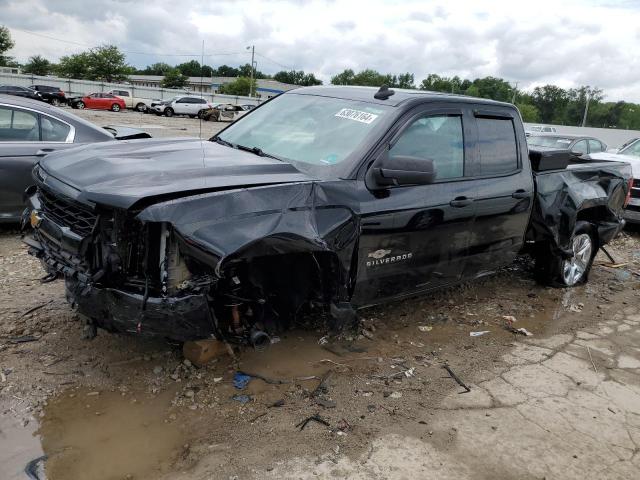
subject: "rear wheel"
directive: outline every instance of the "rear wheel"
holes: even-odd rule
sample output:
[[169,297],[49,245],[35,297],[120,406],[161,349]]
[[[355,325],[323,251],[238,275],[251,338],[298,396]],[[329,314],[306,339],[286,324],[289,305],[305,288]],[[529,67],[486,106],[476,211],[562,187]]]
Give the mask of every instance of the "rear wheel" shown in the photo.
[[115,103],[111,105],[111,110],[115,112],[119,112],[121,109],[120,105],[116,103]]
[[201,119],[203,118],[203,113],[204,115],[205,110],[200,110],[197,115],[198,118]]
[[135,110],[139,111],[140,112],[144,112],[147,110],[147,106],[144,103],[140,102],[135,106]]
[[75,104],[76,108],[80,109],[84,109],[85,107],[85,106],[84,102],[80,101],[79,101]]
[[168,108],[165,109],[165,114],[167,117],[171,117],[175,114],[174,113],[173,109],[168,107]]
[[576,223],[575,229],[569,245],[572,255],[568,258],[563,258],[559,255],[548,252],[540,252],[536,259],[536,272],[538,280],[546,284],[559,287],[570,287],[578,285],[587,281],[598,248],[597,239],[593,226],[587,222],[581,221]]
[[60,101],[59,99],[54,97],[54,98],[51,99],[50,104],[53,106],[58,106],[60,105]]

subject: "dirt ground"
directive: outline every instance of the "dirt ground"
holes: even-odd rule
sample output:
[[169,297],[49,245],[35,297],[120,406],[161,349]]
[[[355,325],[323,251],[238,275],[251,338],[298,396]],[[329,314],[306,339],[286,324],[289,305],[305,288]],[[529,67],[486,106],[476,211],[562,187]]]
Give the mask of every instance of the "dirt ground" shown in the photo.
[[[40,284],[43,273],[36,260],[27,255],[17,232],[4,228],[0,238],[0,479],[22,479],[27,462],[46,455],[39,465],[49,480],[95,479],[342,478],[632,479],[640,473],[640,311],[638,304],[640,265],[640,234],[625,232],[609,249],[622,268],[602,266],[608,259],[600,252],[588,285],[569,290],[544,288],[533,282],[529,262],[524,258],[493,277],[432,295],[362,312],[362,331],[326,339],[322,330],[290,330],[265,352],[244,349],[236,361],[227,356],[201,369],[187,363],[176,345],[101,332],[94,340],[83,340],[83,322],[65,301],[62,281]],[[240,370],[278,383],[253,378],[244,391],[233,387],[233,375]],[[514,327],[528,329],[532,337],[507,332],[505,315],[515,317]],[[447,365],[472,390],[466,394],[442,366]],[[318,418],[304,425],[299,423],[316,414]],[[488,331],[474,338],[470,332]]]
[[207,139],[228,125],[228,122],[221,122],[201,121],[196,118],[190,118],[186,116],[176,116],[172,117],[158,116],[154,114],[146,114],[129,110],[123,110],[119,112],[115,112],[100,110],[81,110],[68,107],[61,107],[72,113],[100,126],[113,125],[126,126],[146,131],[154,137],[180,137],[189,136]]

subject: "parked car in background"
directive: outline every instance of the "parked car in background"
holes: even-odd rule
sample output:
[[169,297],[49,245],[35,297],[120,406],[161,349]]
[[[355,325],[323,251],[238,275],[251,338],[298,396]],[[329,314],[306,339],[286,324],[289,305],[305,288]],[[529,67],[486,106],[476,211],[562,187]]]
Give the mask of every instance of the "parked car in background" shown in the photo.
[[32,85],[30,88],[40,93],[42,97],[42,99],[55,106],[58,106],[66,103],[67,99],[66,98],[65,92],[58,87],[42,85]]
[[201,97],[182,95],[184,96],[177,96],[169,100],[157,104],[153,107],[156,114],[170,117],[174,115],[187,115],[193,118],[200,117],[207,110],[214,107],[217,104],[214,104]]
[[625,220],[630,223],[640,224],[640,139],[635,138],[626,142],[618,149],[616,149],[612,152],[600,152],[588,155],[594,160],[623,161],[631,164],[633,175],[633,183],[630,195],[630,200],[625,209]]
[[571,151],[575,156],[587,159],[587,155],[607,151],[607,145],[603,142],[593,137],[574,135],[536,135],[527,136],[527,144],[531,147],[542,147],[552,149],[566,149]]
[[66,149],[81,144],[110,141],[116,139],[148,138],[150,135],[142,131],[115,126],[99,127],[64,110],[39,101],[4,95],[0,95],[0,222],[17,222],[24,209],[23,196],[25,189],[34,182],[31,173],[35,163],[51,152]]
[[543,133],[556,133],[556,128],[551,126],[539,125],[531,125],[533,126],[525,127],[525,135],[528,136],[532,134]]
[[4,94],[27,98],[35,100],[44,100],[41,93],[29,88],[20,86],[4,85],[0,85],[0,94]]
[[227,121],[232,122],[249,112],[239,105],[227,104],[220,104],[208,109],[202,113],[202,117],[204,120],[217,121]]
[[87,108],[92,109],[96,109],[111,110],[115,112],[118,112],[125,109],[126,105],[124,100],[109,93],[94,93],[81,97],[72,98],[68,101],[72,108],[81,109]]
[[140,112],[144,112],[150,107],[152,100],[147,98],[137,97],[133,96],[132,91],[125,89],[113,89],[106,93],[108,93],[124,100],[126,107]]

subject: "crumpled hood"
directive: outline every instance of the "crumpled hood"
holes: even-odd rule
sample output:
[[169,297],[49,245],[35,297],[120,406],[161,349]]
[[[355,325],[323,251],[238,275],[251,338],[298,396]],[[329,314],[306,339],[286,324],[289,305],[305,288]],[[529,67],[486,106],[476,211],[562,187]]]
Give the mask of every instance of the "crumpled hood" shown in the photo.
[[313,180],[288,163],[228,147],[209,141],[182,138],[178,139],[152,139],[105,142],[83,146],[49,154],[39,164],[46,173],[44,183],[56,182],[52,177],[78,190],[76,199],[123,208],[128,208],[140,200],[156,196],[166,198],[182,192],[189,194],[238,187],[307,181]]

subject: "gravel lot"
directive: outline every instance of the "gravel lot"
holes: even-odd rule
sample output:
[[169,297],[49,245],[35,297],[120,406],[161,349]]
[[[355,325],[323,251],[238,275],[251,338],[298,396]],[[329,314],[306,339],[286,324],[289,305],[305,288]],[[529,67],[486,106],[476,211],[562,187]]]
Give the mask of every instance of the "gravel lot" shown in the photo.
[[227,122],[218,122],[202,121],[183,116],[166,117],[126,110],[115,112],[99,110],[81,110],[62,107],[75,114],[100,126],[113,125],[128,126],[146,131],[154,137],[181,137],[188,136],[208,139],[230,123]]
[[[606,267],[607,258],[599,253],[588,285],[566,290],[546,288],[534,284],[529,260],[524,258],[490,278],[439,293],[361,312],[361,329],[319,342],[326,333],[321,325],[285,332],[278,343],[261,353],[244,348],[235,360],[226,356],[200,369],[185,362],[177,345],[102,332],[94,340],[83,340],[83,321],[65,301],[62,282],[40,283],[44,274],[37,261],[26,253],[18,232],[5,227],[0,230],[0,479],[25,479],[24,469],[28,462],[47,454],[46,477],[50,480],[274,478],[431,479],[631,479],[640,476],[640,233],[626,232],[608,248],[622,267]],[[79,111],[80,115],[98,124],[119,124],[142,128],[157,136],[198,135],[200,126],[196,119],[158,117],[129,112]],[[255,377],[242,392],[233,387],[233,374],[239,370],[282,381],[275,385]],[[504,328],[509,319],[534,336],[513,335]],[[202,122],[203,138],[211,136],[222,124]],[[446,373],[445,364],[472,390],[468,394]],[[316,413],[326,424],[312,420],[303,430],[295,426]],[[239,393],[250,397],[245,405],[233,398]],[[329,371],[325,391],[316,388]],[[477,338],[469,335],[476,331],[489,331]]]

